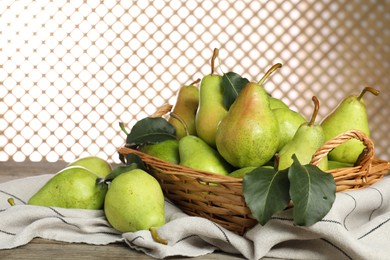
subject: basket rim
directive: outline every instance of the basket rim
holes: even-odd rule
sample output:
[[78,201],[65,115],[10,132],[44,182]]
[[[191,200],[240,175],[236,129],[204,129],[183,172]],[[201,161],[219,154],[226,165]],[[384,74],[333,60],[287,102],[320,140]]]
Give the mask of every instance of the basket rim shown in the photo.
[[[310,164],[316,165],[332,150],[337,146],[351,139],[357,139],[362,141],[368,147],[362,153],[354,167],[346,167],[328,170],[325,171],[333,176],[336,182],[337,191],[342,191],[346,190],[363,188],[374,183],[379,180],[385,175],[389,173],[390,167],[390,162],[374,157],[374,145],[372,141],[364,132],[357,130],[349,130],[329,140],[314,153]],[[166,174],[176,175],[178,177],[183,176],[190,177],[197,180],[198,182],[215,183],[230,185],[242,185],[244,178],[238,178],[227,175],[221,175],[210,172],[198,170],[185,166],[168,162],[140,151],[134,148],[128,147],[125,145],[117,149],[117,153],[124,154],[133,153],[141,157],[145,164],[154,168],[162,171]]]
[[375,157],[375,148],[373,142],[367,134],[360,130],[355,129],[351,129],[340,134],[332,138],[327,141],[319,148],[317,150],[313,155],[310,164],[318,165],[322,159],[328,155],[333,149],[342,144],[352,139],[355,139],[361,141],[365,147],[365,148],[360,155],[356,162],[354,166],[360,166],[364,169],[368,168],[369,169],[372,162]]
[[182,165],[171,163],[150,155],[142,152],[136,149],[131,148],[129,147],[123,146],[119,148],[118,147],[117,152],[121,153],[121,154],[134,153],[141,156],[144,161],[148,164],[148,162],[153,162],[153,167],[169,168],[169,170],[164,172],[167,174],[182,175],[186,175],[190,174],[194,177],[198,177],[203,181],[209,180],[211,182],[215,182],[217,179],[220,182],[242,182],[242,178],[237,178],[227,175],[222,175],[210,172],[198,170]]

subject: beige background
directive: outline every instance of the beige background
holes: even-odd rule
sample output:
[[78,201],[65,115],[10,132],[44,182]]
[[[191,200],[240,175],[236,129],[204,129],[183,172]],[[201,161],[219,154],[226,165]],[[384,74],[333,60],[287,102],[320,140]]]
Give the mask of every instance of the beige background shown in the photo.
[[125,138],[118,125],[121,120],[130,128],[136,121],[154,112],[156,108],[167,102],[174,104],[176,91],[183,85],[210,72],[209,63],[213,48],[220,48],[220,72],[234,71],[256,82],[273,63],[281,62],[284,66],[268,80],[265,86],[267,90],[309,118],[312,109],[311,96],[316,95],[321,103],[319,121],[331,111],[341,99],[350,94],[357,94],[367,85],[380,89],[382,93],[377,97],[370,95],[365,96],[377,157],[390,160],[390,108],[390,0],[357,1],[121,1],[15,1],[1,0],[0,8],[0,161],[71,161],[78,157],[93,154],[118,162],[116,148],[124,144]]

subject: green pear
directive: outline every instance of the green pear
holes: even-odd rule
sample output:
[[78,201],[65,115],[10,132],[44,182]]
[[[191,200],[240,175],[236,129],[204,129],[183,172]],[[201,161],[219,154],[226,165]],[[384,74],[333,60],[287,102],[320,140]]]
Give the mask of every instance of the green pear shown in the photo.
[[175,105],[168,120],[168,122],[174,126],[176,130],[176,135],[178,140],[187,135],[197,135],[195,123],[195,118],[199,104],[199,89],[195,84],[201,80],[199,79],[189,85],[182,86],[178,93]]
[[217,149],[224,159],[232,165],[238,168],[242,168],[250,166],[258,167],[268,162],[276,153],[279,143],[279,126],[276,118],[270,107],[268,95],[262,84],[267,77],[275,70],[281,66],[281,64],[277,64],[272,67],[258,83],[252,82],[247,83],[241,91],[231,106],[227,114],[221,121],[218,127],[216,135],[216,143]]
[[258,167],[248,166],[250,167],[246,167],[234,170],[234,171],[228,174],[228,176],[236,178],[242,178],[248,173],[252,171]]
[[202,139],[209,145],[215,148],[216,146],[215,141],[215,137],[218,125],[222,118],[224,118],[227,113],[227,110],[223,100],[223,90],[221,85],[222,77],[221,75],[214,73],[214,61],[218,54],[218,49],[214,49],[213,56],[211,62],[211,74],[203,77],[201,81],[200,90],[199,105],[195,120],[197,135]]
[[348,163],[341,162],[330,160],[328,160],[328,170],[338,169],[341,168],[345,168],[352,167],[355,165]]
[[92,209],[102,209],[103,207],[104,200],[107,190],[107,185],[104,183],[98,183],[98,176],[85,168],[80,166],[68,166],[54,175],[46,184],[29,199],[28,204],[33,205],[58,207],[67,208]]
[[179,151],[178,147],[179,145],[179,141],[175,139],[170,139],[154,144],[148,144],[140,147],[139,150],[147,154],[158,158],[171,163],[178,164],[180,160],[179,159]]
[[[242,178],[247,174],[258,168],[259,167],[255,167],[249,166],[250,167],[246,167],[238,169],[237,169],[230,173],[229,174],[228,176],[236,178]],[[264,168],[273,169],[275,168],[271,165],[264,165],[259,168]]]
[[[358,95],[351,95],[342,100],[336,108],[326,117],[324,119],[321,124],[324,130],[326,140],[331,139],[340,134],[353,129],[362,131],[370,138],[370,131],[365,103],[363,97],[366,92],[370,92],[375,95],[379,95],[379,91],[371,87],[367,87]],[[365,147],[361,141],[354,139],[352,139],[338,146],[330,152],[328,156],[330,160],[354,164]]]
[[156,179],[146,172],[140,169],[135,169],[130,171],[123,173],[118,176],[111,182],[104,201],[104,210],[106,218],[113,228],[121,232],[134,232],[140,230],[146,230],[164,225],[165,221],[164,196],[160,185]]
[[109,163],[105,160],[99,157],[95,156],[87,156],[78,159],[68,164],[68,166],[80,166],[84,167],[94,173],[98,176],[103,178],[109,174],[112,170],[112,167],[110,163]]
[[286,104],[280,99],[272,97],[269,97],[270,108],[273,109],[282,108],[289,109],[289,106]]
[[197,170],[209,172],[222,175],[226,175],[230,172],[232,167],[225,161],[217,151],[200,138],[196,136],[189,135],[184,137],[179,141],[179,145],[180,165],[186,166]]
[[280,151],[282,147],[292,139],[299,126],[306,122],[305,118],[299,113],[289,108],[277,108],[272,110],[279,124],[280,137],[279,144],[277,151]]
[[[305,165],[310,163],[315,152],[324,144],[325,140],[325,135],[323,130],[321,126],[315,122],[316,117],[318,113],[319,105],[318,99],[314,95],[313,99],[315,106],[314,111],[312,115],[311,120],[302,124],[297,130],[291,141],[288,142],[280,151],[278,155],[278,170],[283,170],[291,166],[293,162],[292,155],[295,154],[301,164]],[[326,171],[328,167],[327,165],[328,161],[326,157],[321,160],[319,167],[321,170]]]

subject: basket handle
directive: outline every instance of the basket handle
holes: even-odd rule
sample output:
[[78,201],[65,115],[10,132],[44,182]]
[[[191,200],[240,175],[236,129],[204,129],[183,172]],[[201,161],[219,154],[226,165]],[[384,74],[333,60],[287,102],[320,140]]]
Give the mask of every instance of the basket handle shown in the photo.
[[169,104],[165,104],[161,106],[157,108],[157,109],[153,114],[148,117],[152,118],[157,118],[165,116],[166,114],[172,110],[173,106]]
[[370,170],[374,156],[374,145],[371,139],[363,132],[359,130],[349,130],[329,140],[322,145],[314,154],[310,163],[317,166],[321,160],[323,158],[336,147],[343,143],[347,142],[348,140],[355,139],[360,140],[366,147],[360,155],[358,159],[355,164],[355,166],[361,166],[362,170],[366,170],[366,169]]

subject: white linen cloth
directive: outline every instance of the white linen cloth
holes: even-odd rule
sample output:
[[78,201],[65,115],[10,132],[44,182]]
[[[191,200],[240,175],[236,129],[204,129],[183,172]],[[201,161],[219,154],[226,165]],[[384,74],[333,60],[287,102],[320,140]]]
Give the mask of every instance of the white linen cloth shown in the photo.
[[[292,219],[292,208],[274,216],[265,226],[257,225],[242,236],[237,235],[204,218],[189,216],[183,213],[170,202],[166,201],[166,217],[167,223],[157,231],[160,236],[168,241],[167,245],[160,244],[153,240],[149,231],[142,231],[121,234],[113,229],[106,221],[103,210],[92,210],[70,209],[26,205],[29,198],[54,175],[48,174],[15,180],[0,184],[0,249],[9,249],[27,244],[35,237],[59,241],[103,245],[123,240],[130,248],[141,251],[155,258],[163,258],[175,256],[194,257],[208,254],[218,250],[251,259],[260,259],[264,257],[298,259],[390,259],[390,176],[365,189],[339,193],[331,210],[321,221],[309,227],[294,226]],[[16,204],[12,206],[7,202],[7,198],[13,198]]]

